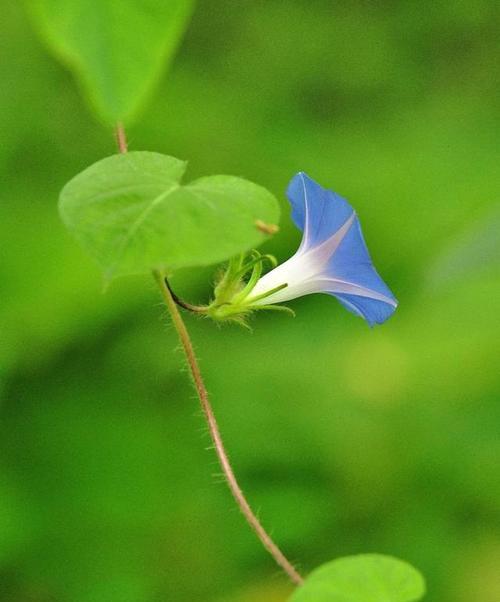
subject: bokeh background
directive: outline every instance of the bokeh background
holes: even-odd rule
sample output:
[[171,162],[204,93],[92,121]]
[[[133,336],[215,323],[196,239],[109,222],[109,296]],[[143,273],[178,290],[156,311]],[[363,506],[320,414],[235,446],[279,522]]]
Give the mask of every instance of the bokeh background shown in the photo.
[[[373,551],[401,556],[423,570],[428,582],[427,602],[498,602],[500,598],[500,278],[498,25],[494,0],[418,3],[402,1],[259,1],[201,0],[172,67],[139,120],[129,130],[130,148],[162,151],[189,160],[189,177],[217,173],[242,175],[270,188],[282,202],[281,232],[265,247],[282,261],[295,250],[300,237],[290,221],[284,192],[288,179],[300,169],[349,198],[359,212],[375,263],[400,300],[400,308],[387,324],[372,330],[326,295],[292,302],[298,316],[262,315],[252,323],[254,333],[187,318],[230,455],[248,497],[283,549],[305,571],[336,556]],[[2,5],[0,77],[0,327],[0,602],[285,602],[290,588],[238,513],[222,480],[172,331],[151,278],[118,280],[104,296],[99,270],[62,228],[55,205],[62,184],[89,164],[115,151],[113,135],[90,115],[70,74],[47,54],[18,2]],[[207,300],[214,270],[191,270],[177,274],[174,287],[191,301]]]

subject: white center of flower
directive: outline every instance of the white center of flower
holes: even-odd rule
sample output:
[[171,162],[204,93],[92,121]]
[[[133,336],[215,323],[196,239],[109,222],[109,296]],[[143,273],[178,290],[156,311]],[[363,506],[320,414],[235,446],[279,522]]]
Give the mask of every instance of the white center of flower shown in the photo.
[[255,302],[260,305],[279,303],[311,293],[324,291],[325,271],[331,258],[334,254],[355,220],[356,215],[354,211],[343,225],[330,237],[315,247],[301,246],[295,255],[262,277],[255,286],[249,299],[250,303],[252,298],[261,295],[286,283],[287,287]]

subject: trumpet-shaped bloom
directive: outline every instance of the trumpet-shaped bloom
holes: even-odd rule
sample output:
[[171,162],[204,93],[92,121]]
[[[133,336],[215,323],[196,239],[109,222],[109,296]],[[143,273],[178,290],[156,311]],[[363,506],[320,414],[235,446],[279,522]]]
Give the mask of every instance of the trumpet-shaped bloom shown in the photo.
[[363,237],[358,217],[348,202],[335,193],[322,187],[301,171],[290,182],[287,195],[292,207],[292,218],[297,227],[303,231],[303,237],[298,250],[291,258],[263,276],[255,286],[248,301],[258,305],[266,305],[279,303],[312,293],[328,293],[337,298],[343,306],[353,313],[364,318],[371,325],[382,323],[392,315],[398,305],[395,297],[374,268]]

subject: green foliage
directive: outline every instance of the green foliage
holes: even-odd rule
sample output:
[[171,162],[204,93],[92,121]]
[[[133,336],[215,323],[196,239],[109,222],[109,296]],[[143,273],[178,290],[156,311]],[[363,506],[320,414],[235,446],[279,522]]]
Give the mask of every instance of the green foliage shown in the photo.
[[[498,368],[500,281],[494,267],[455,273],[440,290],[424,288],[429,267],[469,234],[470,228],[493,219],[500,194],[498,166],[498,87],[495,77],[498,42],[497,2],[432,3],[425,12],[418,3],[246,2],[200,2],[182,52],[137,127],[129,130],[130,145],[188,158],[193,179],[209,173],[240,173],[277,193],[288,216],[283,190],[290,175],[303,168],[356,203],[374,259],[400,299],[401,306],[388,328],[370,333],[331,298],[319,295],[294,302],[295,320],[265,314],[253,323],[253,334],[187,317],[227,447],[246,494],[281,547],[306,573],[325,558],[377,549],[409,560],[423,570],[429,587],[425,602],[498,602],[500,554],[500,374]],[[285,602],[288,585],[233,506],[229,492],[213,473],[219,473],[186,375],[173,331],[165,325],[151,277],[122,278],[102,297],[94,265],[61,225],[53,204],[63,184],[86,165],[113,152],[114,142],[85,110],[66,72],[41,49],[17,1],[2,5],[0,192],[0,517],[0,602],[124,602]],[[212,269],[179,270],[172,281],[176,292],[194,303],[207,300]],[[296,249],[300,235],[289,219],[282,219],[282,230],[261,250],[285,260]]]
[[116,276],[145,273],[154,269],[171,270],[183,267],[208,265],[225,260],[263,242],[266,236],[257,225],[262,222],[274,224],[278,218],[278,206],[274,196],[262,187],[240,178],[220,175],[201,178],[187,184],[180,183],[187,164],[175,158],[151,152],[132,152],[124,155],[115,155],[97,162],[72,179],[60,193],[60,209],[63,220],[88,252],[96,258],[104,269],[107,281]]
[[477,222],[467,225],[466,229],[434,260],[428,271],[428,282],[430,287],[438,290],[457,283],[466,278],[470,282],[485,272],[491,271],[497,274],[500,272],[500,205],[496,204],[487,215]]
[[118,120],[129,120],[140,107],[158,79],[163,67],[171,58],[190,17],[193,1],[189,0],[98,0],[29,0],[28,5],[37,29],[52,51],[73,71],[80,81],[89,100],[101,118],[112,123]]
[[425,586],[424,581],[420,573],[407,563],[392,557],[373,554],[364,554],[350,557],[339,558],[316,569],[294,593],[290,598],[290,602],[415,602],[421,599],[425,592]]

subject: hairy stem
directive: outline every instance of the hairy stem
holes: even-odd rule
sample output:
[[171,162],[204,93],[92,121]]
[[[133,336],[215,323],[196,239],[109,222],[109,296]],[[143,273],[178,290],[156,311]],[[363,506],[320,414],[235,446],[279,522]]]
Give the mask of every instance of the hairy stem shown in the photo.
[[179,337],[208,426],[210,435],[221,467],[230,490],[243,515],[262,543],[277,563],[286,573],[293,582],[300,585],[304,580],[291,563],[284,555],[266,531],[252,510],[237,481],[224,446],[217,423],[200,370],[189,334],[170,291],[165,281],[165,275],[158,271],[153,271],[154,275],[172,319],[175,328]]
[[[200,402],[204,414],[209,428],[209,432],[228,486],[242,513],[266,549],[294,583],[299,585],[303,583],[302,577],[284,555],[263,527],[247,501],[237,481],[224,447],[217,423],[199,367],[188,331],[176,305],[179,300],[174,298],[165,275],[156,269],[153,274],[157,282],[169,312],[183,348]],[[118,122],[115,129],[115,134],[118,148],[120,153],[126,153],[128,149],[125,130],[122,123]]]

